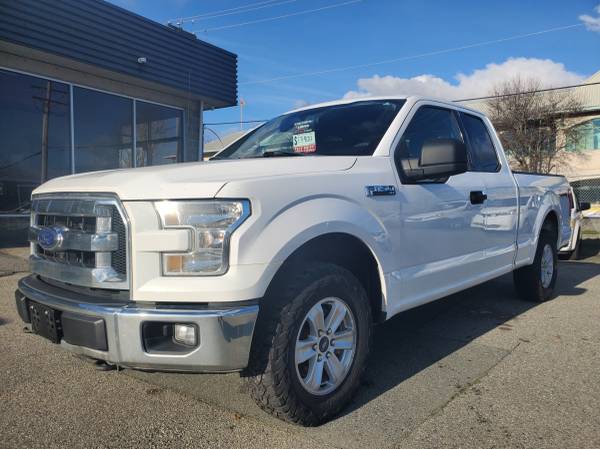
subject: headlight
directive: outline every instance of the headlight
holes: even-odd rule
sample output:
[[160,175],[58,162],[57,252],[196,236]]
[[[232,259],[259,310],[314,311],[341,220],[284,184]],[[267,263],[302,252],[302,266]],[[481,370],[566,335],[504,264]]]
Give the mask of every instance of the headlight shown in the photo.
[[190,250],[186,253],[163,253],[163,275],[171,276],[192,275],[217,275],[225,273],[228,269],[229,249],[229,239],[231,234],[250,214],[250,203],[246,200],[233,201],[223,200],[200,200],[196,201],[162,201],[154,203],[164,229],[175,228],[190,230]]

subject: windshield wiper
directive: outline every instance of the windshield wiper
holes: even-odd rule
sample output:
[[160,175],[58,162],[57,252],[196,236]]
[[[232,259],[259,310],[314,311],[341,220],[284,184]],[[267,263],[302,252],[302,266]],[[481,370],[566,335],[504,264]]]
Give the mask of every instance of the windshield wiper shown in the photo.
[[272,151],[265,151],[262,155],[262,157],[270,157],[289,156],[302,156],[305,154],[297,152],[292,152],[280,150],[274,150]]

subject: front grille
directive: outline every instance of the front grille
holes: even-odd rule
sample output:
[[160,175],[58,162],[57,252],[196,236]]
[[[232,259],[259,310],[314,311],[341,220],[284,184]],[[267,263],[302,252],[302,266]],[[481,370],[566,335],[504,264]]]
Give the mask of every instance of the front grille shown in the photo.
[[[72,216],[41,213],[35,216],[34,224],[40,227],[60,227],[92,233],[96,231],[96,216]],[[73,250],[55,251],[44,250],[39,244],[35,243],[35,253],[44,259],[59,263],[90,268],[95,268],[95,253],[90,251]]]
[[96,216],[87,217],[89,216],[71,216],[47,214],[37,215],[37,225],[42,226],[65,226],[68,228],[75,229],[91,233],[95,232],[96,226]]
[[115,270],[116,271],[121,274],[126,274],[127,258],[127,239],[126,228],[122,218],[115,206],[112,211],[112,230],[118,234],[118,249],[112,253],[112,265]]
[[71,250],[59,251],[48,251],[44,249],[38,244],[35,245],[35,254],[47,260],[57,263],[65,264],[73,266],[79,266],[87,268],[95,268],[96,260],[94,252],[88,251]]
[[91,288],[128,289],[128,231],[124,211],[116,198],[110,196],[74,195],[57,195],[34,196],[32,203],[32,217],[30,231],[30,240],[32,244],[32,271],[50,279]]

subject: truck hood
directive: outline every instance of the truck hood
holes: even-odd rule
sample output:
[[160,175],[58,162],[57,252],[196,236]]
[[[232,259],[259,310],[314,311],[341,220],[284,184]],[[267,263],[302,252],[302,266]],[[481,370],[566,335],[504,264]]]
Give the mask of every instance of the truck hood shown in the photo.
[[37,188],[33,194],[65,192],[114,192],[123,200],[171,199],[184,198],[213,198],[226,183],[234,181],[268,177],[282,177],[301,174],[341,171],[351,168],[357,159],[351,156],[304,156],[302,157],[289,157],[234,160],[220,160],[138,168],[113,170],[85,173],[57,178],[49,181]]

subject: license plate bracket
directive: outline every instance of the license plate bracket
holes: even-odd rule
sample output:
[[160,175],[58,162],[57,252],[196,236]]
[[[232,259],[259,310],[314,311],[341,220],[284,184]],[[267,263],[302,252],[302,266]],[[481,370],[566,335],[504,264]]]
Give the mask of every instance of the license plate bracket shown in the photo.
[[32,330],[36,334],[48,339],[54,343],[60,343],[62,336],[62,329],[60,317],[60,312],[39,303],[33,301],[29,301],[29,308]]

